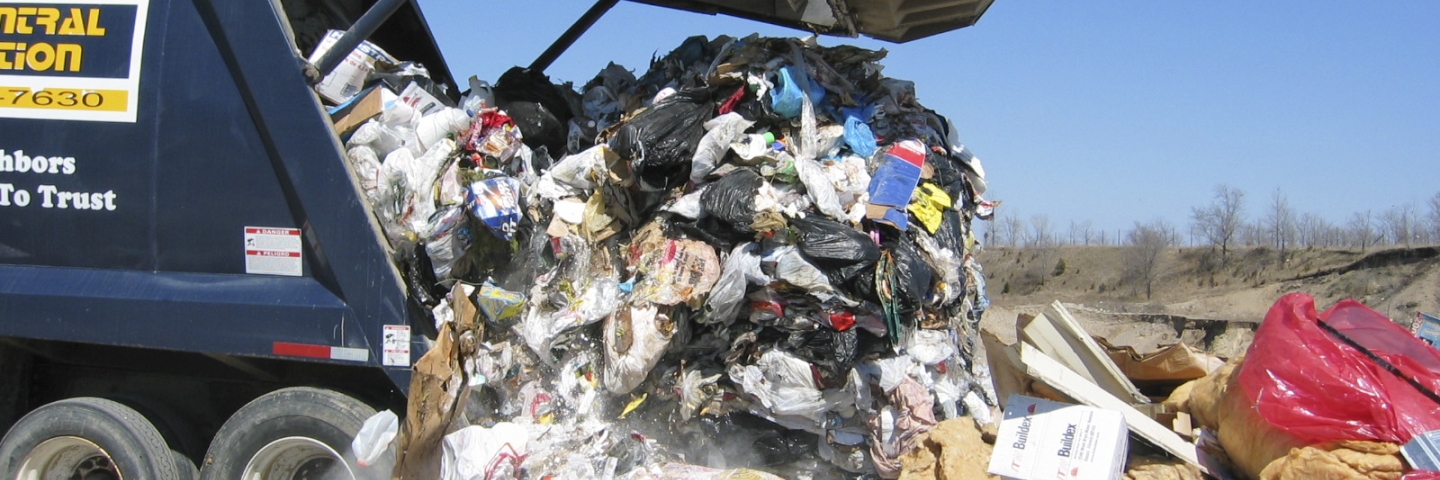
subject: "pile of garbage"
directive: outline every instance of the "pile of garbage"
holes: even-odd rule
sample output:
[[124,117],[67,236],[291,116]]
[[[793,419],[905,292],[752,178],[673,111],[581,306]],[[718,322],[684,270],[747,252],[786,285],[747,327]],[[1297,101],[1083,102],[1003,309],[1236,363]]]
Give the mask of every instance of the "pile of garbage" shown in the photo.
[[982,166],[943,116],[920,105],[914,83],[881,75],[883,52],[847,46],[823,47],[811,39],[691,37],[638,77],[613,63],[579,89],[517,66],[491,85],[474,79],[459,105],[448,106],[413,64],[398,70],[376,91],[356,91],[338,114],[373,93],[383,106],[340,125],[355,172],[404,270],[413,298],[434,310],[436,344],[416,366],[410,410],[399,433],[396,472],[407,478],[473,478],[523,472],[531,478],[676,478],[675,471],[753,467],[801,478],[829,471],[897,477],[900,456],[939,421],[971,414],[986,422],[996,401],[984,362],[976,362],[977,323],[988,302],[971,221],[992,215]]
[[1291,293],[1280,297],[1268,312],[1245,353],[1227,361],[1176,343],[1145,354],[1090,336],[1058,301],[1039,315],[1020,315],[1015,324],[1017,343],[1007,345],[991,331],[982,335],[997,393],[1007,403],[994,436],[951,438],[964,442],[962,449],[988,458],[988,464],[962,463],[970,474],[979,476],[981,471],[1016,479],[1055,478],[1055,471],[1069,472],[1070,477],[1138,480],[1355,478],[1412,480],[1440,478],[1440,366],[1440,350],[1380,313],[1348,298],[1321,312],[1307,293]]

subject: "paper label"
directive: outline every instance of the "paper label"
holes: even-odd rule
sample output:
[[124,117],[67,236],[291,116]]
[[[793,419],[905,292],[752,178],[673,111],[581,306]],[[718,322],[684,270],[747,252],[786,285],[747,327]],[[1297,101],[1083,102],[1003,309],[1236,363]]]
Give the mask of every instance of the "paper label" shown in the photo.
[[399,93],[398,100],[403,103],[408,105],[416,110],[423,116],[440,110],[446,105],[422,88],[415,82],[411,82]]
[[302,244],[299,229],[287,228],[245,227],[244,243],[246,274],[264,274],[294,276],[303,276]]
[[407,367],[411,365],[411,356],[410,352],[411,334],[410,327],[405,325],[385,325],[383,337],[383,356],[382,363],[386,366],[403,366]]
[[61,2],[41,0],[24,2],[0,1],[0,73],[0,117],[134,123],[136,119],[145,26],[149,0],[73,0]]

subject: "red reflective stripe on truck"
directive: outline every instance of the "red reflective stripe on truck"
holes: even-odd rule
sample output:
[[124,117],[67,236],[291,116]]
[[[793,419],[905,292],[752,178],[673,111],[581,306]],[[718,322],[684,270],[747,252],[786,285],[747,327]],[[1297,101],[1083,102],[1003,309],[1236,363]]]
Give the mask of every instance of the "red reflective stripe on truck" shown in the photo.
[[272,349],[272,353],[276,355],[329,359],[331,356],[329,346],[279,342],[274,342]]
[[291,343],[285,342],[273,342],[272,347],[272,353],[276,355],[362,362],[369,362],[369,352],[363,348],[352,348],[321,345]]

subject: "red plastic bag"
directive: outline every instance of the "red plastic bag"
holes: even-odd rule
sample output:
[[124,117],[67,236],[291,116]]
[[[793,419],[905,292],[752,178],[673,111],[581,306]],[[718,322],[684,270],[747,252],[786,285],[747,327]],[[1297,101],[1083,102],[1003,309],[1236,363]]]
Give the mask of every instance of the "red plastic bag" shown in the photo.
[[[1315,443],[1334,440],[1375,440],[1403,444],[1422,432],[1440,429],[1440,404],[1420,391],[1440,392],[1440,353],[1385,316],[1349,298],[1317,316],[1313,298],[1300,292],[1283,296],[1266,315],[1239,371],[1239,383],[1262,417],[1277,428],[1306,441]],[[1326,330],[1317,319],[1393,366],[1400,375],[1386,370],[1381,364]],[[1402,376],[1415,380],[1420,388],[1408,383]]]

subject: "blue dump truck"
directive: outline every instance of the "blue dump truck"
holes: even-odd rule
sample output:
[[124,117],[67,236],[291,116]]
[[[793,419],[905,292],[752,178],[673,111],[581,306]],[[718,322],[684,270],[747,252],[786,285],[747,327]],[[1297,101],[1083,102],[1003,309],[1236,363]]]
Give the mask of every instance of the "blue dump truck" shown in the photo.
[[[326,107],[311,86],[362,38],[398,57],[423,64],[451,95],[459,93],[415,1],[103,0],[0,2],[0,432],[0,476],[8,478],[320,478],[361,478],[348,446],[364,420],[379,410],[405,411],[412,363],[423,355],[435,321],[412,297],[370,207],[361,195]],[[990,1],[789,1],[643,1],[650,4],[711,14],[723,13],[825,33],[868,36],[901,42],[973,24]],[[542,69],[612,5],[612,0],[598,3],[530,67]],[[309,63],[317,29],[348,29],[335,58]],[[816,7],[841,14],[825,25],[809,23]]]

